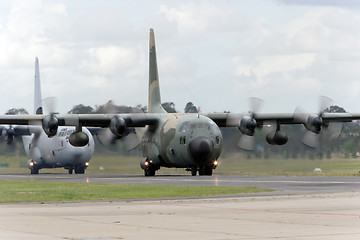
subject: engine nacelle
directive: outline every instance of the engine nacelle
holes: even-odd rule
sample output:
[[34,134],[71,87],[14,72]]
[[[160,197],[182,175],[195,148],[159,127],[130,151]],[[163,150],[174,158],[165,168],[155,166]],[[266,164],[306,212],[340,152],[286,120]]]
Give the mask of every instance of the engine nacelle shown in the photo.
[[77,147],[83,147],[89,143],[89,137],[86,133],[82,132],[73,132],[69,137],[69,141],[72,146]]
[[5,136],[5,140],[8,145],[12,144],[12,143],[14,139],[15,134],[15,130],[11,127],[7,129],[4,132]]
[[269,144],[274,145],[283,145],[287,143],[288,139],[288,137],[286,133],[280,130],[278,130],[274,133],[270,133],[266,135],[266,140]]
[[52,137],[56,135],[58,127],[58,120],[53,116],[45,116],[42,122],[42,127],[44,131],[48,136],[48,137]]
[[253,136],[255,131],[255,129],[257,125],[257,123],[255,119],[249,116],[244,116],[240,121],[239,127],[238,127],[240,131],[244,134],[249,136]]
[[127,125],[124,119],[117,116],[114,116],[111,120],[109,127],[111,131],[117,138],[121,138],[125,133],[127,129]]
[[317,134],[319,134],[323,125],[324,125],[323,119],[319,116],[309,116],[307,120],[306,127],[309,130]]

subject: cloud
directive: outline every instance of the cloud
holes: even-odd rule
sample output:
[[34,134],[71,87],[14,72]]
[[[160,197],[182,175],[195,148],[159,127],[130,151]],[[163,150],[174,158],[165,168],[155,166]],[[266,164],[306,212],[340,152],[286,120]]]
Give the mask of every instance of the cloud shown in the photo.
[[195,2],[188,2],[175,7],[169,7],[161,4],[159,14],[163,15],[171,22],[175,22],[179,33],[185,35],[196,35],[201,36],[201,34],[208,34],[214,32],[235,32],[242,28],[247,24],[240,14],[230,7],[226,6],[220,7],[210,2],[202,2],[193,3]]
[[289,5],[302,5],[321,6],[328,6],[345,7],[347,8],[360,7],[360,2],[357,0],[276,0],[279,2]]

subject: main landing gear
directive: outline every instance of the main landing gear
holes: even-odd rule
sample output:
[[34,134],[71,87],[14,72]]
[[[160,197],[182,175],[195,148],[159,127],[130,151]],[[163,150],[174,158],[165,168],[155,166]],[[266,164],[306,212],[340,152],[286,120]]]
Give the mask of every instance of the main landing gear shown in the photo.
[[88,167],[89,163],[87,162],[84,164],[79,164],[74,166],[70,166],[66,169],[68,169],[68,173],[71,174],[72,174],[74,170],[75,174],[83,174],[85,173],[85,169]]
[[214,168],[215,170],[218,165],[218,161],[216,159],[211,165],[203,166],[192,166],[191,168],[187,168],[186,170],[191,172],[192,177],[193,176],[196,176],[198,171],[199,173],[199,175],[202,176],[212,176],[213,170]]
[[191,171],[191,175],[194,176],[198,175],[197,174],[198,171],[199,173],[199,175],[202,176],[211,176],[213,172],[213,167],[211,166],[203,166],[197,167],[193,166],[195,167],[190,167],[192,168],[188,170]]

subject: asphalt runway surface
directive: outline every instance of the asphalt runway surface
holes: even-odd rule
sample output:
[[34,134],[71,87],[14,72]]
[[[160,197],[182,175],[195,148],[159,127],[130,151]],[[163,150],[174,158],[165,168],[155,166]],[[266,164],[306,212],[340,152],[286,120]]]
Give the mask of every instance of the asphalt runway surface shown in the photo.
[[178,185],[201,186],[252,186],[276,190],[275,192],[267,193],[260,193],[255,195],[282,195],[328,193],[360,191],[360,177],[340,177],[306,176],[229,176],[221,176],[217,175],[209,176],[172,175],[159,175],[152,177],[145,177],[141,175],[87,174],[82,175],[80,174],[52,174],[48,173],[44,174],[32,175],[25,173],[15,173],[11,174],[5,173],[0,173],[0,180],[25,180],[48,181],[82,182],[93,183],[128,184],[141,184],[164,185]]
[[138,175],[91,175],[43,174],[36,175],[24,174],[7,174],[1,173],[0,179],[15,180],[61,181],[78,182],[142,184],[196,185],[205,186],[254,186],[272,189],[276,192],[253,194],[245,194],[212,198],[162,199],[107,201],[55,203],[34,203],[0,204],[0,239],[155,239],[341,239],[360,239],[360,177],[271,177],[237,176],[163,176],[146,177]]

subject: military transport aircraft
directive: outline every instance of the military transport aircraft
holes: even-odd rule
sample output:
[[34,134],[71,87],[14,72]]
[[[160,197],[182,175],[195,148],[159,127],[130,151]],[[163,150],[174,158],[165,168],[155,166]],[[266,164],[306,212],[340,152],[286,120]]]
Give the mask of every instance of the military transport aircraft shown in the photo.
[[[75,126],[61,126],[54,132],[52,127],[43,130],[41,121],[32,121],[28,127],[20,126],[12,126],[6,129],[5,135],[8,142],[17,133],[22,136],[24,146],[28,159],[27,163],[32,175],[33,174],[38,174],[40,169],[45,168],[63,168],[68,169],[70,175],[75,169],[75,174],[83,174],[89,163],[94,151],[94,141],[92,136],[88,129],[82,127],[82,131],[87,135],[89,140],[88,143],[80,147],[75,147],[69,143],[69,137],[75,130]],[[39,62],[37,57],[35,60],[34,97],[34,113],[43,117],[43,108],[42,104],[40,80],[39,67]],[[44,118],[50,118],[48,124],[52,124],[51,115]]]
[[[333,122],[345,122],[360,119],[360,114],[338,113],[326,113],[322,111],[316,114],[297,114],[291,113],[275,114],[257,113],[255,106],[250,113],[213,113],[209,114],[191,113],[186,114],[168,113],[162,108],[161,103],[159,80],[155,44],[154,31],[150,28],[149,78],[148,113],[116,114],[78,114],[68,115],[52,114],[45,116],[40,115],[16,116],[0,116],[0,124],[16,124],[27,125],[34,121],[41,121],[43,129],[49,138],[57,137],[64,128],[58,126],[75,126],[75,131],[71,133],[68,139],[71,145],[80,148],[93,144],[84,126],[109,128],[114,135],[119,138],[124,137],[127,133],[129,128],[142,128],[144,133],[140,141],[140,146],[143,156],[140,162],[140,166],[144,171],[145,176],[153,176],[160,167],[179,168],[185,168],[190,171],[192,175],[212,175],[213,170],[218,166],[218,159],[222,151],[223,137],[219,128],[226,127],[238,128],[243,135],[240,144],[244,149],[252,149],[253,136],[256,128],[266,126],[269,130],[266,137],[268,144],[281,145],[287,143],[288,137],[280,128],[282,124],[303,124],[308,131],[307,139],[315,139],[322,129]],[[34,166],[39,164],[38,160],[33,162]],[[51,157],[57,155],[50,152]],[[310,140],[310,144],[316,141]]]

